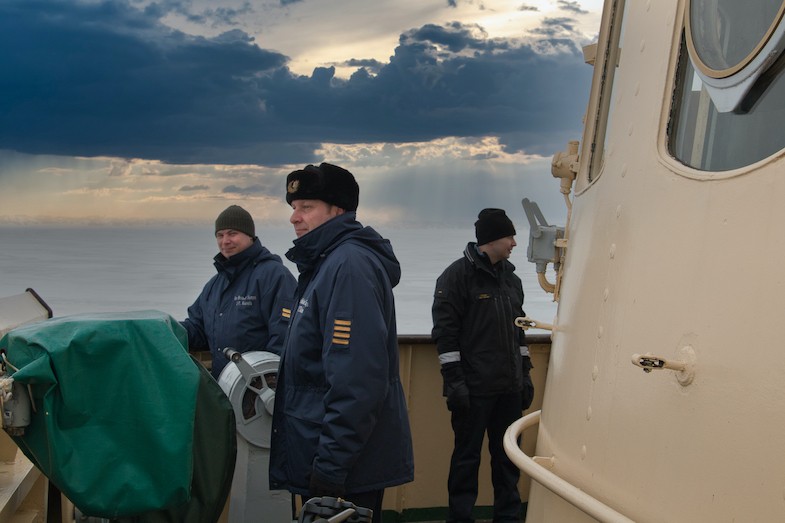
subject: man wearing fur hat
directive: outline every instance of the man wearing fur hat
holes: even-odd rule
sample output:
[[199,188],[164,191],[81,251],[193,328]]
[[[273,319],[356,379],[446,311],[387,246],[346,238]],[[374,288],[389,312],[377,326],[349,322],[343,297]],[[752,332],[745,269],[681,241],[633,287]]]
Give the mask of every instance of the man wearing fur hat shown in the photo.
[[432,335],[437,346],[447,406],[451,413],[451,423],[454,433],[454,446],[448,479],[449,522],[472,522],[472,511],[478,494],[478,475],[483,439],[487,431],[494,493],[493,522],[520,522],[521,502],[517,484],[520,472],[503,450],[503,436],[508,426],[519,418],[522,412],[530,406],[533,398],[533,387],[529,374],[532,367],[523,329],[514,326],[515,317],[526,315],[522,310],[524,296],[521,281],[513,272],[515,268],[508,260],[515,245],[515,228],[503,210],[490,208],[481,211],[475,224],[477,242],[468,243],[463,256],[448,267],[437,280],[432,310],[433,324]]
[[261,350],[280,354],[287,324],[284,318],[287,316],[297,281],[283,264],[281,258],[264,247],[256,236],[254,222],[250,214],[240,206],[232,205],[219,214],[215,222],[215,235],[219,252],[213,259],[217,273],[208,281],[197,300],[188,309],[188,318],[182,322],[188,333],[188,343],[191,350],[209,349],[212,357],[212,375],[217,379],[228,361],[222,351],[229,346],[240,352]]
[[360,507],[373,509],[373,522],[380,522],[384,488],[413,481],[413,455],[407,409],[400,379],[395,310],[392,288],[399,282],[401,271],[389,241],[356,220],[360,189],[350,171],[325,162],[318,166],[310,165],[289,174],[286,181],[286,200],[294,209],[290,218],[297,238],[286,256],[297,265],[300,273],[294,306],[279,370],[273,419],[269,486],[307,497],[341,497]]

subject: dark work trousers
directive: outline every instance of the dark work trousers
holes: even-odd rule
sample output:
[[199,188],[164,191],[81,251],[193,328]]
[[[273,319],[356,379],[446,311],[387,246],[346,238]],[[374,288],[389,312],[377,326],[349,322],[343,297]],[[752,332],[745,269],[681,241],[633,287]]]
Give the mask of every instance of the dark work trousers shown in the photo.
[[382,523],[382,506],[384,491],[384,489],[356,494],[346,494],[345,499],[358,507],[367,508],[373,510],[373,523]]
[[489,396],[470,396],[470,409],[451,413],[451,422],[455,438],[454,449],[451,460],[448,481],[449,507],[448,523],[462,523],[473,522],[472,513],[478,494],[478,477],[483,439],[487,430],[491,463],[491,476],[494,495],[493,522],[520,522],[521,503],[518,487],[520,471],[509,459],[503,449],[503,437],[507,427],[521,417],[521,393],[517,393]]

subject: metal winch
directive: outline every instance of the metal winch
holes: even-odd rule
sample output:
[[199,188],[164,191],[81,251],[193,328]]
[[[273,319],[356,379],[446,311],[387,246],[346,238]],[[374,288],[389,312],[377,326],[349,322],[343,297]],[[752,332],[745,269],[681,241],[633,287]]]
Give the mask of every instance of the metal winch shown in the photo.
[[258,522],[262,513],[265,521],[292,521],[291,497],[287,491],[270,491],[268,476],[273,409],[279,362],[279,356],[269,352],[257,351],[242,353],[227,347],[223,352],[230,361],[220,374],[218,382],[232,405],[235,413],[237,436],[237,458],[230,497],[229,516],[230,523]]

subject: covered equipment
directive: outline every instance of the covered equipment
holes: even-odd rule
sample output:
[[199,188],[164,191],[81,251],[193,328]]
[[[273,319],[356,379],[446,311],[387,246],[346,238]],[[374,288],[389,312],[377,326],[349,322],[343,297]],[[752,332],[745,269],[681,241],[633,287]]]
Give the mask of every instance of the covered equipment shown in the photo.
[[90,314],[56,318],[13,329],[0,340],[6,374],[14,380],[15,394],[21,383],[31,396],[30,424],[12,436],[24,453],[83,514],[126,522],[186,521],[212,523],[221,515],[230,489],[236,454],[235,417],[229,400],[209,373],[188,354],[186,332],[176,320],[156,310],[117,314]]

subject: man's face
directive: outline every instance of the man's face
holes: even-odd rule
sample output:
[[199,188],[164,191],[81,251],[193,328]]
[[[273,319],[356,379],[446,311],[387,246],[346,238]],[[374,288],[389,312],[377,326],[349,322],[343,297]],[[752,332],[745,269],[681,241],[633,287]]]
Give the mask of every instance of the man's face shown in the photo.
[[487,253],[492,262],[495,263],[503,259],[509,259],[513,249],[517,244],[513,236],[508,236],[489,242],[483,246],[483,250]]
[[333,218],[345,212],[344,210],[334,205],[329,204],[321,200],[299,199],[292,202],[293,211],[290,220],[294,227],[295,233],[298,238],[311,231]]
[[216,239],[219,250],[222,255],[228,259],[232,256],[238,254],[248,248],[253,244],[253,238],[242,232],[231,229],[223,229],[216,232]]

